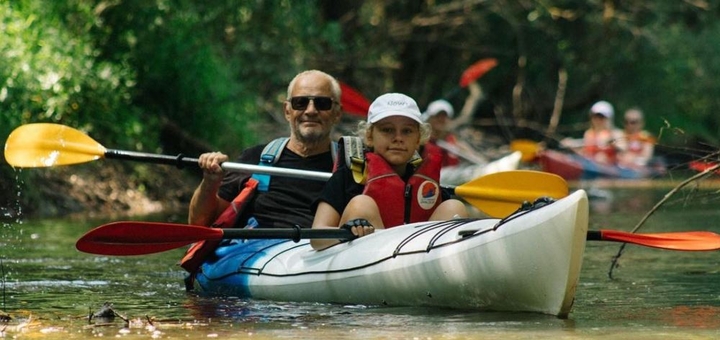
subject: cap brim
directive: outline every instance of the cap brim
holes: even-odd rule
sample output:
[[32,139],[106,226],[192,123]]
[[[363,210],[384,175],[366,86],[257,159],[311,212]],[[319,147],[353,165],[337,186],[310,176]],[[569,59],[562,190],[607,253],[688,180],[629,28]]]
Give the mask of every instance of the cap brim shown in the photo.
[[375,123],[385,118],[387,118],[393,116],[401,116],[409,118],[415,121],[420,124],[424,123],[423,122],[420,116],[411,114],[410,113],[394,111],[387,111],[389,112],[384,112],[375,116],[370,119],[369,120],[370,123]]

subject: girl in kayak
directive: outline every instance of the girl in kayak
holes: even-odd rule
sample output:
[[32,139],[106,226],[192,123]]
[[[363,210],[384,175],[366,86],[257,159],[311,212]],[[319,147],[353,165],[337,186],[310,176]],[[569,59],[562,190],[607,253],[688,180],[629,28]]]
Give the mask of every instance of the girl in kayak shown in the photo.
[[[450,198],[450,194],[439,187],[439,178],[442,161],[440,151],[436,146],[426,145],[430,132],[428,124],[422,122],[420,111],[415,101],[406,95],[398,93],[388,93],[377,98],[369,107],[367,122],[360,122],[358,134],[362,139],[365,148],[349,148],[347,141],[341,141],[342,157],[337,170],[327,183],[319,198],[313,205],[315,212],[313,228],[334,227],[346,228],[359,237],[372,233],[376,229],[388,228],[404,224],[432,220],[443,220],[469,216],[465,206],[460,200]],[[323,249],[340,241],[315,239],[310,241],[315,249]]]

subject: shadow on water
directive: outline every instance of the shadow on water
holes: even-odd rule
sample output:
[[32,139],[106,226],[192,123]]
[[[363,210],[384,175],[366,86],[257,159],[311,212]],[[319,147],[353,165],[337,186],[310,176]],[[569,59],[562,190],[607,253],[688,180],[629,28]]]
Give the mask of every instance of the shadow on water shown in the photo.
[[[24,335],[48,339],[95,338],[101,336],[121,336],[125,338],[248,338],[298,338],[331,339],[384,338],[590,338],[601,337],[655,339],[659,337],[677,339],[716,337],[720,331],[720,285],[719,259],[717,252],[676,252],[629,245],[611,281],[607,275],[611,259],[620,244],[607,242],[588,242],[573,312],[567,320],[536,314],[441,310],[430,308],[395,308],[259,301],[231,298],[200,297],[184,292],[184,272],[176,265],[184,249],[144,256],[112,257],[84,254],[74,249],[74,241],[91,228],[110,221],[57,220],[5,221],[0,232],[3,282],[2,309],[13,317],[0,330],[5,337]],[[640,231],[649,232],[703,230],[720,232],[716,202],[720,195],[710,192],[680,193],[652,216]],[[630,230],[668,189],[609,189],[591,200],[590,229]],[[108,301],[120,317],[90,320],[89,316],[101,308]],[[151,216],[139,220],[166,220],[160,216]]]

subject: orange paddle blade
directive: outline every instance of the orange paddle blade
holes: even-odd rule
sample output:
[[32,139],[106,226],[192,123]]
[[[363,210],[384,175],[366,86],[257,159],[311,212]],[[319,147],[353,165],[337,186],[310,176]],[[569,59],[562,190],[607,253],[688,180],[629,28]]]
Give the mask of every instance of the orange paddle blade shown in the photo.
[[703,231],[680,232],[658,233],[640,234],[611,230],[600,230],[600,239],[602,240],[629,243],[634,244],[663,249],[686,251],[707,251],[720,249],[720,235],[711,232]]
[[517,210],[523,202],[532,202],[541,197],[550,197],[558,200],[568,195],[569,190],[566,181],[559,176],[544,172],[525,170],[513,170],[486,175],[455,188],[455,194],[490,216],[495,217],[505,217]]
[[63,125],[48,123],[36,123],[23,125],[15,129],[9,136],[5,145],[5,158],[10,165],[16,167],[49,167],[59,165],[67,165],[88,162],[104,157],[106,149],[87,135],[75,129]]

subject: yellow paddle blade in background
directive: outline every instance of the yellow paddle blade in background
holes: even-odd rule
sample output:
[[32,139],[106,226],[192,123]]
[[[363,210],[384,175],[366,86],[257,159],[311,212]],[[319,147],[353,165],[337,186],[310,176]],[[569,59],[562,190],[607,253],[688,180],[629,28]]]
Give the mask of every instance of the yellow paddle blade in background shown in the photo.
[[17,128],[9,135],[5,145],[4,155],[7,161],[12,167],[49,167],[59,165],[67,165],[87,162],[99,159],[105,155],[106,149],[90,137],[75,129],[58,124],[46,123],[36,123],[23,125]]
[[531,140],[525,139],[517,139],[510,142],[510,149],[513,151],[520,151],[522,155],[521,160],[523,162],[531,162],[536,158],[538,151],[543,148],[539,144],[539,143]]
[[548,197],[559,199],[567,196],[569,191],[567,183],[563,178],[554,174],[544,172],[525,170],[515,170],[495,173],[478,178],[455,188],[455,194],[483,212],[490,216],[502,218],[516,211],[524,201],[532,202],[541,197]]

